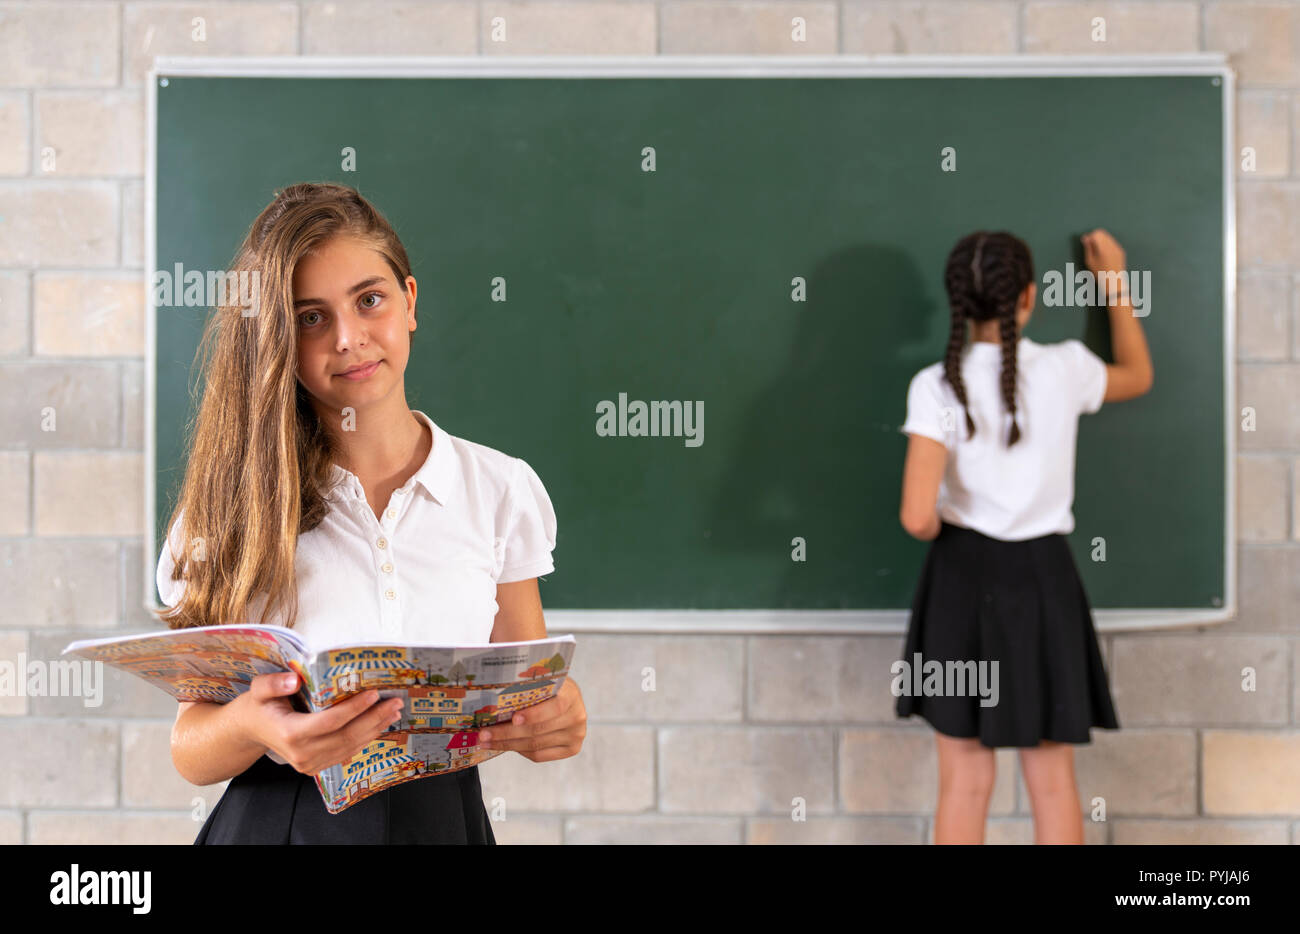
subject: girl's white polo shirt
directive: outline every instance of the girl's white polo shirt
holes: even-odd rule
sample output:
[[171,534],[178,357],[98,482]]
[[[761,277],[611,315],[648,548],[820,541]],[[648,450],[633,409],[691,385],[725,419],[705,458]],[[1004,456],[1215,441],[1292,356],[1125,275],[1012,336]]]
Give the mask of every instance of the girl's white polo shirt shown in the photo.
[[1075,528],[1072,511],[1078,416],[1100,409],[1107,386],[1106,364],[1079,340],[1040,345],[1022,336],[1017,343],[1017,421],[1022,436],[1013,447],[1005,446],[1012,420],[1003,403],[1000,380],[1002,363],[1000,343],[972,342],[963,350],[961,368],[970,414],[977,432],[968,441],[965,414],[950,384],[943,377],[942,362],[920,369],[909,385],[904,433],[922,435],[943,443],[949,451],[937,506],[941,519],[1002,540],[1023,540],[1053,533],[1069,534]]
[[[554,571],[551,554],[556,544],[556,515],[540,478],[524,460],[448,434],[418,410],[413,414],[433,431],[433,445],[423,465],[393,495],[378,519],[367,502],[357,476],[333,464],[334,484],[327,495],[330,509],[320,525],[298,537],[295,564],[300,606],[293,629],[313,648],[368,641],[407,643],[489,643],[497,609],[496,585],[540,576]],[[170,552],[182,549],[179,518],[161,551],[155,577],[163,603],[176,605],[186,583],[169,579],[174,563]],[[254,600],[247,622],[283,624],[283,620],[264,617],[265,595]]]

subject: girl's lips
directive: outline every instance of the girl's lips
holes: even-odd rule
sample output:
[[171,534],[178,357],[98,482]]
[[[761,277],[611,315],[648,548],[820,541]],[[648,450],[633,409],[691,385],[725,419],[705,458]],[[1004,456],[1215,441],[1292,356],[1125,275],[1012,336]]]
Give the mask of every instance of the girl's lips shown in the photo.
[[356,381],[365,379],[374,373],[381,361],[375,361],[363,368],[342,373],[338,375],[346,379]]

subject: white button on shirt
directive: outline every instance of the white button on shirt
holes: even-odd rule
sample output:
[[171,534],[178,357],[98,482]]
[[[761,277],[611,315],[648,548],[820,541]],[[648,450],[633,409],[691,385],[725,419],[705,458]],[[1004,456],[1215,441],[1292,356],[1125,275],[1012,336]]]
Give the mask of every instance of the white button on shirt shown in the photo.
[[1013,541],[1072,531],[1075,460],[1078,416],[1099,410],[1107,388],[1106,364],[1078,339],[1042,345],[1021,336],[1017,345],[1017,421],[1022,437],[1009,449],[1006,444],[1011,421],[1001,394],[1001,344],[971,341],[963,351],[961,371],[976,434],[968,440],[964,411],[950,384],[943,377],[943,363],[935,363],[919,371],[909,384],[906,420],[900,431],[925,436],[945,444],[949,452],[937,506],[940,518],[999,539]]
[[[367,641],[413,643],[489,643],[497,608],[496,585],[541,576],[555,570],[551,555],[556,543],[556,516],[542,481],[526,462],[485,446],[450,436],[420,411],[412,413],[433,431],[433,443],[427,460],[392,497],[377,519],[355,474],[333,464],[334,485],[327,495],[330,509],[320,525],[298,537],[295,563],[300,608],[293,629],[313,648]],[[170,581],[173,562],[168,545],[163,544],[155,577],[163,603],[174,606],[183,593],[184,581]],[[265,596],[254,601],[247,622],[284,624],[283,619],[264,617]],[[168,538],[177,554],[182,549],[178,519]]]

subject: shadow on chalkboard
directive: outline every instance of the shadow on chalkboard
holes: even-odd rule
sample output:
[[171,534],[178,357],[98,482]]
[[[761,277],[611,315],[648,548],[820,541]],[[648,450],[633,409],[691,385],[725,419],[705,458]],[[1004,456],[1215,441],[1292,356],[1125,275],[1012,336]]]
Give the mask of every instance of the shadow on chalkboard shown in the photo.
[[[712,546],[722,551],[753,553],[744,580],[728,582],[733,593],[742,603],[779,608],[849,608],[896,601],[899,593],[910,593],[916,555],[897,519],[906,438],[898,430],[904,421],[908,383],[917,370],[940,359],[948,338],[949,316],[941,269],[921,271],[910,255],[893,246],[873,245],[846,249],[827,257],[807,277],[807,302],[789,305],[800,322],[786,363],[751,401],[738,431],[726,433],[734,442],[722,484],[713,499]],[[795,560],[796,537],[806,544],[806,561]]]

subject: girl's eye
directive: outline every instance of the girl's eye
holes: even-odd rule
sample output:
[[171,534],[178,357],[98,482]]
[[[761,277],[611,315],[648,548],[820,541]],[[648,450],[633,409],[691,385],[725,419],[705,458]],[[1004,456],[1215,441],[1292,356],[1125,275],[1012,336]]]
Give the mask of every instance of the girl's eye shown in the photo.
[[366,298],[375,298],[375,303],[363,306],[370,309],[376,308],[377,304],[382,301],[383,297],[382,293],[372,292],[362,296],[363,303]]
[[311,326],[311,323],[306,320],[310,315],[319,315],[319,312],[313,311],[308,311],[299,316],[299,323],[305,326]]

